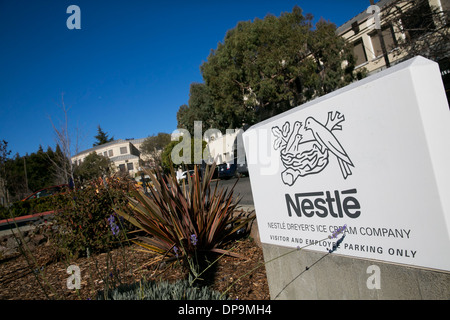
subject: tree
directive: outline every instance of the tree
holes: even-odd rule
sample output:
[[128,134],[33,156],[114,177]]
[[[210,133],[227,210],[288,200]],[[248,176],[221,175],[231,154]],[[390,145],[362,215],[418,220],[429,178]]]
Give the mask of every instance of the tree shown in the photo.
[[202,121],[202,127],[204,131],[214,126],[214,120],[217,116],[214,111],[214,104],[209,87],[202,83],[191,83],[188,105],[185,104],[180,107],[177,113],[177,120],[178,124],[177,127],[188,130],[192,137],[194,134],[194,121]]
[[155,166],[161,163],[161,153],[166,146],[171,142],[171,134],[161,132],[155,135],[150,136],[145,139],[140,148],[144,155],[149,156],[153,161]]
[[98,130],[98,134],[94,137],[97,141],[92,145],[94,146],[98,146],[104,144],[105,144],[114,140],[114,137],[109,138],[107,133],[103,131],[99,124],[97,128]]
[[[285,111],[323,94],[330,92],[356,79],[353,73],[354,59],[350,46],[340,37],[336,35],[336,26],[332,23],[320,20],[313,29],[312,15],[303,16],[301,8],[296,5],[291,13],[284,13],[278,18],[272,15],[252,21],[239,22],[235,28],[228,31],[223,42],[218,44],[217,49],[211,51],[207,61],[202,64],[201,69],[204,81],[211,95],[213,107],[211,113],[214,127],[223,131],[228,128],[239,128],[246,124],[252,124]],[[348,65],[343,69],[344,62]],[[184,107],[182,112],[187,112]]]
[[[202,159],[207,146],[207,142],[203,140],[201,142],[196,140],[188,135],[184,136],[180,136],[179,140],[172,141],[166,146],[161,155],[161,164],[164,170],[168,173],[172,168],[176,168],[182,166],[186,167],[190,169],[195,165],[196,159]],[[176,156],[177,158],[176,160],[172,158],[174,152],[177,152]],[[188,152],[189,154],[184,154],[184,152]]]
[[7,193],[11,202],[22,199],[32,191],[28,188],[26,178],[26,157],[29,157],[27,153],[25,157],[20,157],[18,153],[16,153],[15,157],[8,159],[5,164],[6,170],[6,175],[5,179],[7,183]]
[[62,149],[58,143],[53,154],[53,158],[49,158],[53,165],[53,171],[55,178],[55,184],[68,184],[70,179],[74,182],[73,173],[74,168],[71,163],[70,159],[67,154],[69,152],[66,148],[66,154]]
[[75,167],[74,175],[77,180],[81,182],[91,180],[96,178],[101,177],[105,174],[109,174],[111,171],[111,164],[110,159],[104,156],[100,155],[99,156],[96,152],[92,152],[87,156],[81,164]]
[[51,168],[51,163],[49,155],[44,152],[42,147],[40,144],[38,151],[32,154],[27,157],[23,157],[22,161],[19,160],[18,166],[19,166],[25,169],[26,168],[25,174],[27,187],[32,191],[36,191],[43,188],[54,184],[55,180],[54,176],[49,168]]
[[[4,162],[3,179],[6,183],[5,185],[10,202],[20,200],[34,191],[53,185],[65,183],[58,179],[62,176],[55,174],[54,168],[60,168],[61,166],[53,166],[53,161],[57,160],[51,147],[48,147],[46,153],[40,145],[38,151],[21,157],[18,153],[12,158],[9,158]],[[61,152],[60,148],[58,152]]]
[[50,159],[57,175],[58,184],[68,184],[74,181],[73,172],[73,165],[71,161],[72,151],[72,144],[71,135],[69,129],[68,112],[70,108],[67,108],[64,101],[64,94],[61,95],[62,103],[60,107],[64,114],[64,121],[57,127],[53,122],[51,118],[50,119],[55,135],[56,146],[55,159]]
[[0,205],[4,205],[8,203],[9,202],[7,188],[7,177],[6,162],[11,152],[8,148],[8,142],[4,140],[1,140],[0,143],[0,194],[3,199],[2,203],[0,203]]

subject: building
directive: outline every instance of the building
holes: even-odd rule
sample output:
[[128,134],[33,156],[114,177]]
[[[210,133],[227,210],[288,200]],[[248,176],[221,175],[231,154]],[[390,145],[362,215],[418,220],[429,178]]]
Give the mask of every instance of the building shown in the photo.
[[140,170],[140,160],[148,160],[141,155],[140,147],[145,138],[141,139],[120,139],[85,150],[72,157],[71,160],[74,165],[80,165],[88,155],[94,152],[105,157],[109,158],[115,169],[122,172],[127,172],[132,176]]
[[[450,0],[440,0],[416,1],[414,7],[411,0],[381,0],[374,4],[380,9],[379,13],[368,9],[371,2],[367,1],[367,9],[337,28],[337,33],[353,45],[354,53],[357,59],[355,71],[365,68],[368,75],[375,73],[387,68],[387,62],[391,66],[417,54],[427,56],[431,47],[439,47],[441,51],[429,58],[435,61],[439,64],[448,98],[450,87],[450,43],[442,41],[450,34],[448,12],[450,8]],[[418,44],[414,47],[402,46],[410,51],[400,50],[400,44],[413,43]],[[376,29],[376,15],[379,20],[380,29]],[[443,38],[435,36],[438,32],[445,35]],[[387,51],[382,50],[382,40]],[[377,31],[381,30],[381,38]]]
[[242,134],[244,131],[241,127],[241,129],[232,130],[228,130],[224,136],[219,130],[209,130],[205,133],[204,137],[207,144],[209,159],[203,159],[209,163],[216,162],[216,164],[228,163],[233,162],[236,157],[238,163],[245,163],[245,152],[242,139]]
[[[380,41],[375,26],[375,19],[373,13],[365,10],[337,28],[337,34],[353,45],[353,50],[356,57],[356,65],[355,69],[365,68],[369,74],[377,72],[386,68],[386,65],[381,47]],[[389,60],[392,65],[401,60],[404,55],[397,55],[397,37],[401,35],[401,31],[396,29],[391,25],[387,25],[383,23],[383,8],[388,4],[396,0],[382,0],[375,4],[381,8],[380,19],[382,27],[382,33],[385,43]]]

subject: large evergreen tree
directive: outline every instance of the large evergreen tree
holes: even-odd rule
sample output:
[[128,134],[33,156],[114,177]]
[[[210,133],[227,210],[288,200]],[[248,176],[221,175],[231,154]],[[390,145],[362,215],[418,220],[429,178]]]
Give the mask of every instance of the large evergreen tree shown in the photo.
[[178,128],[182,128],[188,130],[193,137],[194,133],[194,121],[202,121],[203,130],[206,130],[214,126],[216,117],[220,116],[215,113],[214,108],[214,104],[209,87],[202,83],[192,83],[190,87],[190,91],[188,105],[182,105],[177,113]]
[[[332,23],[320,20],[314,27],[311,14],[304,16],[301,9],[296,6],[291,13],[285,13],[278,17],[269,15],[262,19],[239,22],[236,27],[228,31],[223,42],[218,44],[217,49],[212,50],[206,62],[200,66],[205,85],[197,85],[197,93],[191,85],[191,98],[188,105],[181,106],[177,115],[178,127],[190,130],[194,120],[209,121],[207,125],[223,131],[228,128],[238,128],[246,124],[253,124],[343,86],[354,80],[353,70],[354,58],[351,49],[342,38],[336,35],[336,26]],[[192,97],[199,97],[203,98],[192,101]]]
[[8,196],[7,189],[8,185],[7,180],[7,176],[6,163],[11,152],[8,148],[8,142],[4,140],[0,140],[0,192],[3,198],[3,203],[0,203],[0,205],[5,205],[8,200]]
[[13,158],[7,158],[4,164],[4,171],[3,180],[10,196],[12,202],[23,199],[27,195],[40,189],[54,185],[66,183],[62,175],[58,170],[61,166],[59,162],[62,153],[58,144],[55,153],[49,146],[45,152],[40,145],[37,152],[21,156],[17,153]]
[[97,141],[93,144],[93,146],[97,146],[110,142],[114,140],[114,137],[109,138],[107,133],[103,131],[99,124],[98,126],[97,129],[98,130],[98,134],[94,137]]

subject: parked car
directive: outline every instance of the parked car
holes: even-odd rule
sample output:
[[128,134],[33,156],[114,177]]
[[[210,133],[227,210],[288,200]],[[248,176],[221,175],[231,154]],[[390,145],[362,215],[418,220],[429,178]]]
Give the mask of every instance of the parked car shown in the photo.
[[229,163],[225,163],[218,165],[218,178],[221,179],[228,179],[235,176],[237,172],[237,164],[233,162]]
[[21,200],[23,201],[40,198],[57,194],[62,192],[67,188],[70,186],[66,184],[62,184],[64,185],[49,186],[51,187],[44,188],[37,191],[27,197]]
[[244,175],[247,176],[249,175],[247,163],[246,158],[245,156],[243,163],[240,163],[240,161],[237,161],[237,175],[240,176]]
[[247,175],[248,177],[248,169],[247,165],[246,158],[242,159],[235,158],[230,162],[229,162],[218,165],[218,177],[221,178],[230,178],[234,176],[239,177],[243,175]]

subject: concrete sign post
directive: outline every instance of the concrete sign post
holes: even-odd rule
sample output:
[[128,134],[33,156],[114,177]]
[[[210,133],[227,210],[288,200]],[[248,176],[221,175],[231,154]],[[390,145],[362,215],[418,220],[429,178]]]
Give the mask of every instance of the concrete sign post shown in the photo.
[[332,254],[449,272],[450,265],[450,113],[437,64],[421,57],[417,57],[253,126],[243,134],[261,242],[266,245],[295,248],[309,245],[308,250],[325,253],[331,250],[337,239],[329,236],[345,225],[345,238],[337,251]]

